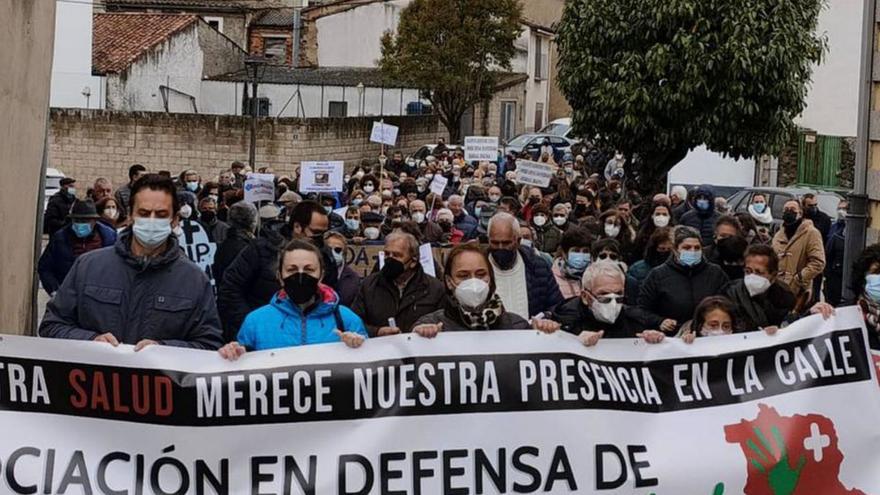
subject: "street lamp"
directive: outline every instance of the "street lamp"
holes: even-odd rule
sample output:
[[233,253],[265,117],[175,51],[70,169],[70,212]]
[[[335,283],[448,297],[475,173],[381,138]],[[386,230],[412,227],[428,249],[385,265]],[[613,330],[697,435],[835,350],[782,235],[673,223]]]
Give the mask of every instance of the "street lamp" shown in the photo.
[[85,97],[86,101],[86,106],[88,110],[90,107],[90,100],[91,90],[89,86],[85,86],[81,92],[81,94]]
[[259,113],[258,98],[258,85],[259,81],[263,76],[265,71],[265,67],[271,57],[259,55],[252,55],[245,57],[244,62],[248,77],[251,83],[251,95],[249,100],[251,115],[250,146],[249,151],[249,164],[252,170],[256,170],[255,163],[256,143],[257,121]]
[[363,82],[359,82],[356,87],[359,97],[359,116],[363,116],[364,112],[364,97],[365,87]]

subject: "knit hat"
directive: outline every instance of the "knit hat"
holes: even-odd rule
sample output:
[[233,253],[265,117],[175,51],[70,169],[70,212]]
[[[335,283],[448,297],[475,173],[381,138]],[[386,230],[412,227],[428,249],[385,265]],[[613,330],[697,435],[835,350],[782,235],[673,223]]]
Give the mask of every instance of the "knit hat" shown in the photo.
[[257,214],[257,208],[251,203],[243,201],[239,201],[230,207],[227,214],[227,221],[230,227],[242,230],[252,230],[256,222]]

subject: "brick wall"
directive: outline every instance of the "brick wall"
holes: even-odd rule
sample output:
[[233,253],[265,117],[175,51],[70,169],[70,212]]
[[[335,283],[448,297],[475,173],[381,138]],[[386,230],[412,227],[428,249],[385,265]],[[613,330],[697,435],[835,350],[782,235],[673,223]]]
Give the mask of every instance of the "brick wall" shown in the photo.
[[[140,112],[128,113],[96,110],[52,109],[50,116],[49,147],[49,165],[88,184],[98,177],[109,177],[117,187],[127,181],[127,169],[131,164],[142,163],[150,170],[168,170],[175,175],[188,168],[197,169],[206,179],[215,177],[234,160],[248,161],[250,118],[237,116],[218,116]],[[373,118],[318,119],[286,119],[261,119],[259,123],[256,158],[257,166],[271,166],[279,173],[289,173],[301,160],[344,160],[350,166],[365,158],[373,158],[379,154],[380,146],[369,141]],[[398,148],[406,154],[414,151],[423,144],[435,142],[445,131],[434,116],[386,117],[386,123],[399,126]]]

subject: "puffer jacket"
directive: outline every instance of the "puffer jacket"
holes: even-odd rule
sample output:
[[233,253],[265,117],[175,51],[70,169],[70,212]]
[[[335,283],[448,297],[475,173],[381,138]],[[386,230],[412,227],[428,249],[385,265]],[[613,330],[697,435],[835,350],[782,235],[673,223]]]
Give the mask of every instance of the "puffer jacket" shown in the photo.
[[269,304],[261,307],[248,314],[238,333],[236,340],[247,349],[256,351],[306,345],[340,342],[340,337],[334,332],[337,330],[356,333],[367,338],[367,333],[360,318],[348,308],[340,305],[338,295],[330,288],[322,284],[319,288],[320,302],[303,312],[299,307],[291,302],[283,290],[274,295]]
[[720,267],[704,260],[693,267],[682,266],[673,255],[665,263],[650,271],[640,288],[639,305],[647,314],[649,328],[657,328],[664,319],[673,319],[680,325],[692,318],[695,308],[705,297],[722,295],[722,290],[728,282],[728,277]]
[[781,228],[774,236],[771,245],[779,257],[779,267],[778,280],[787,285],[796,297],[811,291],[813,278],[822,273],[826,264],[825,252],[821,233],[814,227],[812,221],[803,219],[790,240],[786,234],[785,228]]
[[[83,243],[84,240],[76,238],[69,228],[62,228],[53,235],[45,250],[39,258],[38,271],[40,281],[45,291],[50,294],[55,293],[78,257],[74,254],[73,243]],[[96,222],[95,229],[95,235],[99,235],[101,239],[101,247],[108,247],[115,244],[117,237],[116,231],[100,222]]]
[[536,236],[534,240],[534,247],[543,252],[555,255],[562,238],[562,231],[554,225],[546,225],[540,228],[535,225],[535,232]]
[[221,344],[221,330],[212,286],[203,270],[187,258],[178,245],[174,235],[169,239],[165,252],[157,257],[146,259],[134,256],[131,251],[131,228],[121,233],[114,246],[92,251],[79,257],[46,309],[45,315],[39,329],[39,335],[43,337],[82,340],[91,340],[103,333],[112,333],[120,343],[133,345],[144,339],[154,340],[165,345],[203,349],[218,349]]
[[714,236],[715,224],[721,216],[714,207],[715,194],[711,187],[701,186],[695,190],[694,197],[701,195],[708,195],[711,207],[709,211],[703,212],[695,208],[688,211],[681,216],[678,222],[678,224],[694,228],[700,233],[702,245],[706,247],[714,245]]
[[352,308],[356,313],[362,317],[371,336],[375,336],[379,328],[387,326],[389,318],[394,318],[396,325],[403,332],[409,332],[420,317],[443,307],[446,290],[442,281],[425,274],[420,265],[401,293],[394,281],[389,281],[379,272],[373,273],[364,279]]

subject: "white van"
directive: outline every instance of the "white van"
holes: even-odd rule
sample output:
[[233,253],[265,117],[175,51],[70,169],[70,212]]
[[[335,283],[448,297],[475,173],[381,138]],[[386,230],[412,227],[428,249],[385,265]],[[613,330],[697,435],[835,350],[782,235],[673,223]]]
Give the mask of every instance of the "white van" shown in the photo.
[[66,177],[62,172],[54,168],[46,168],[46,175],[44,179],[44,212],[48,205],[49,198],[60,190],[60,180]]

